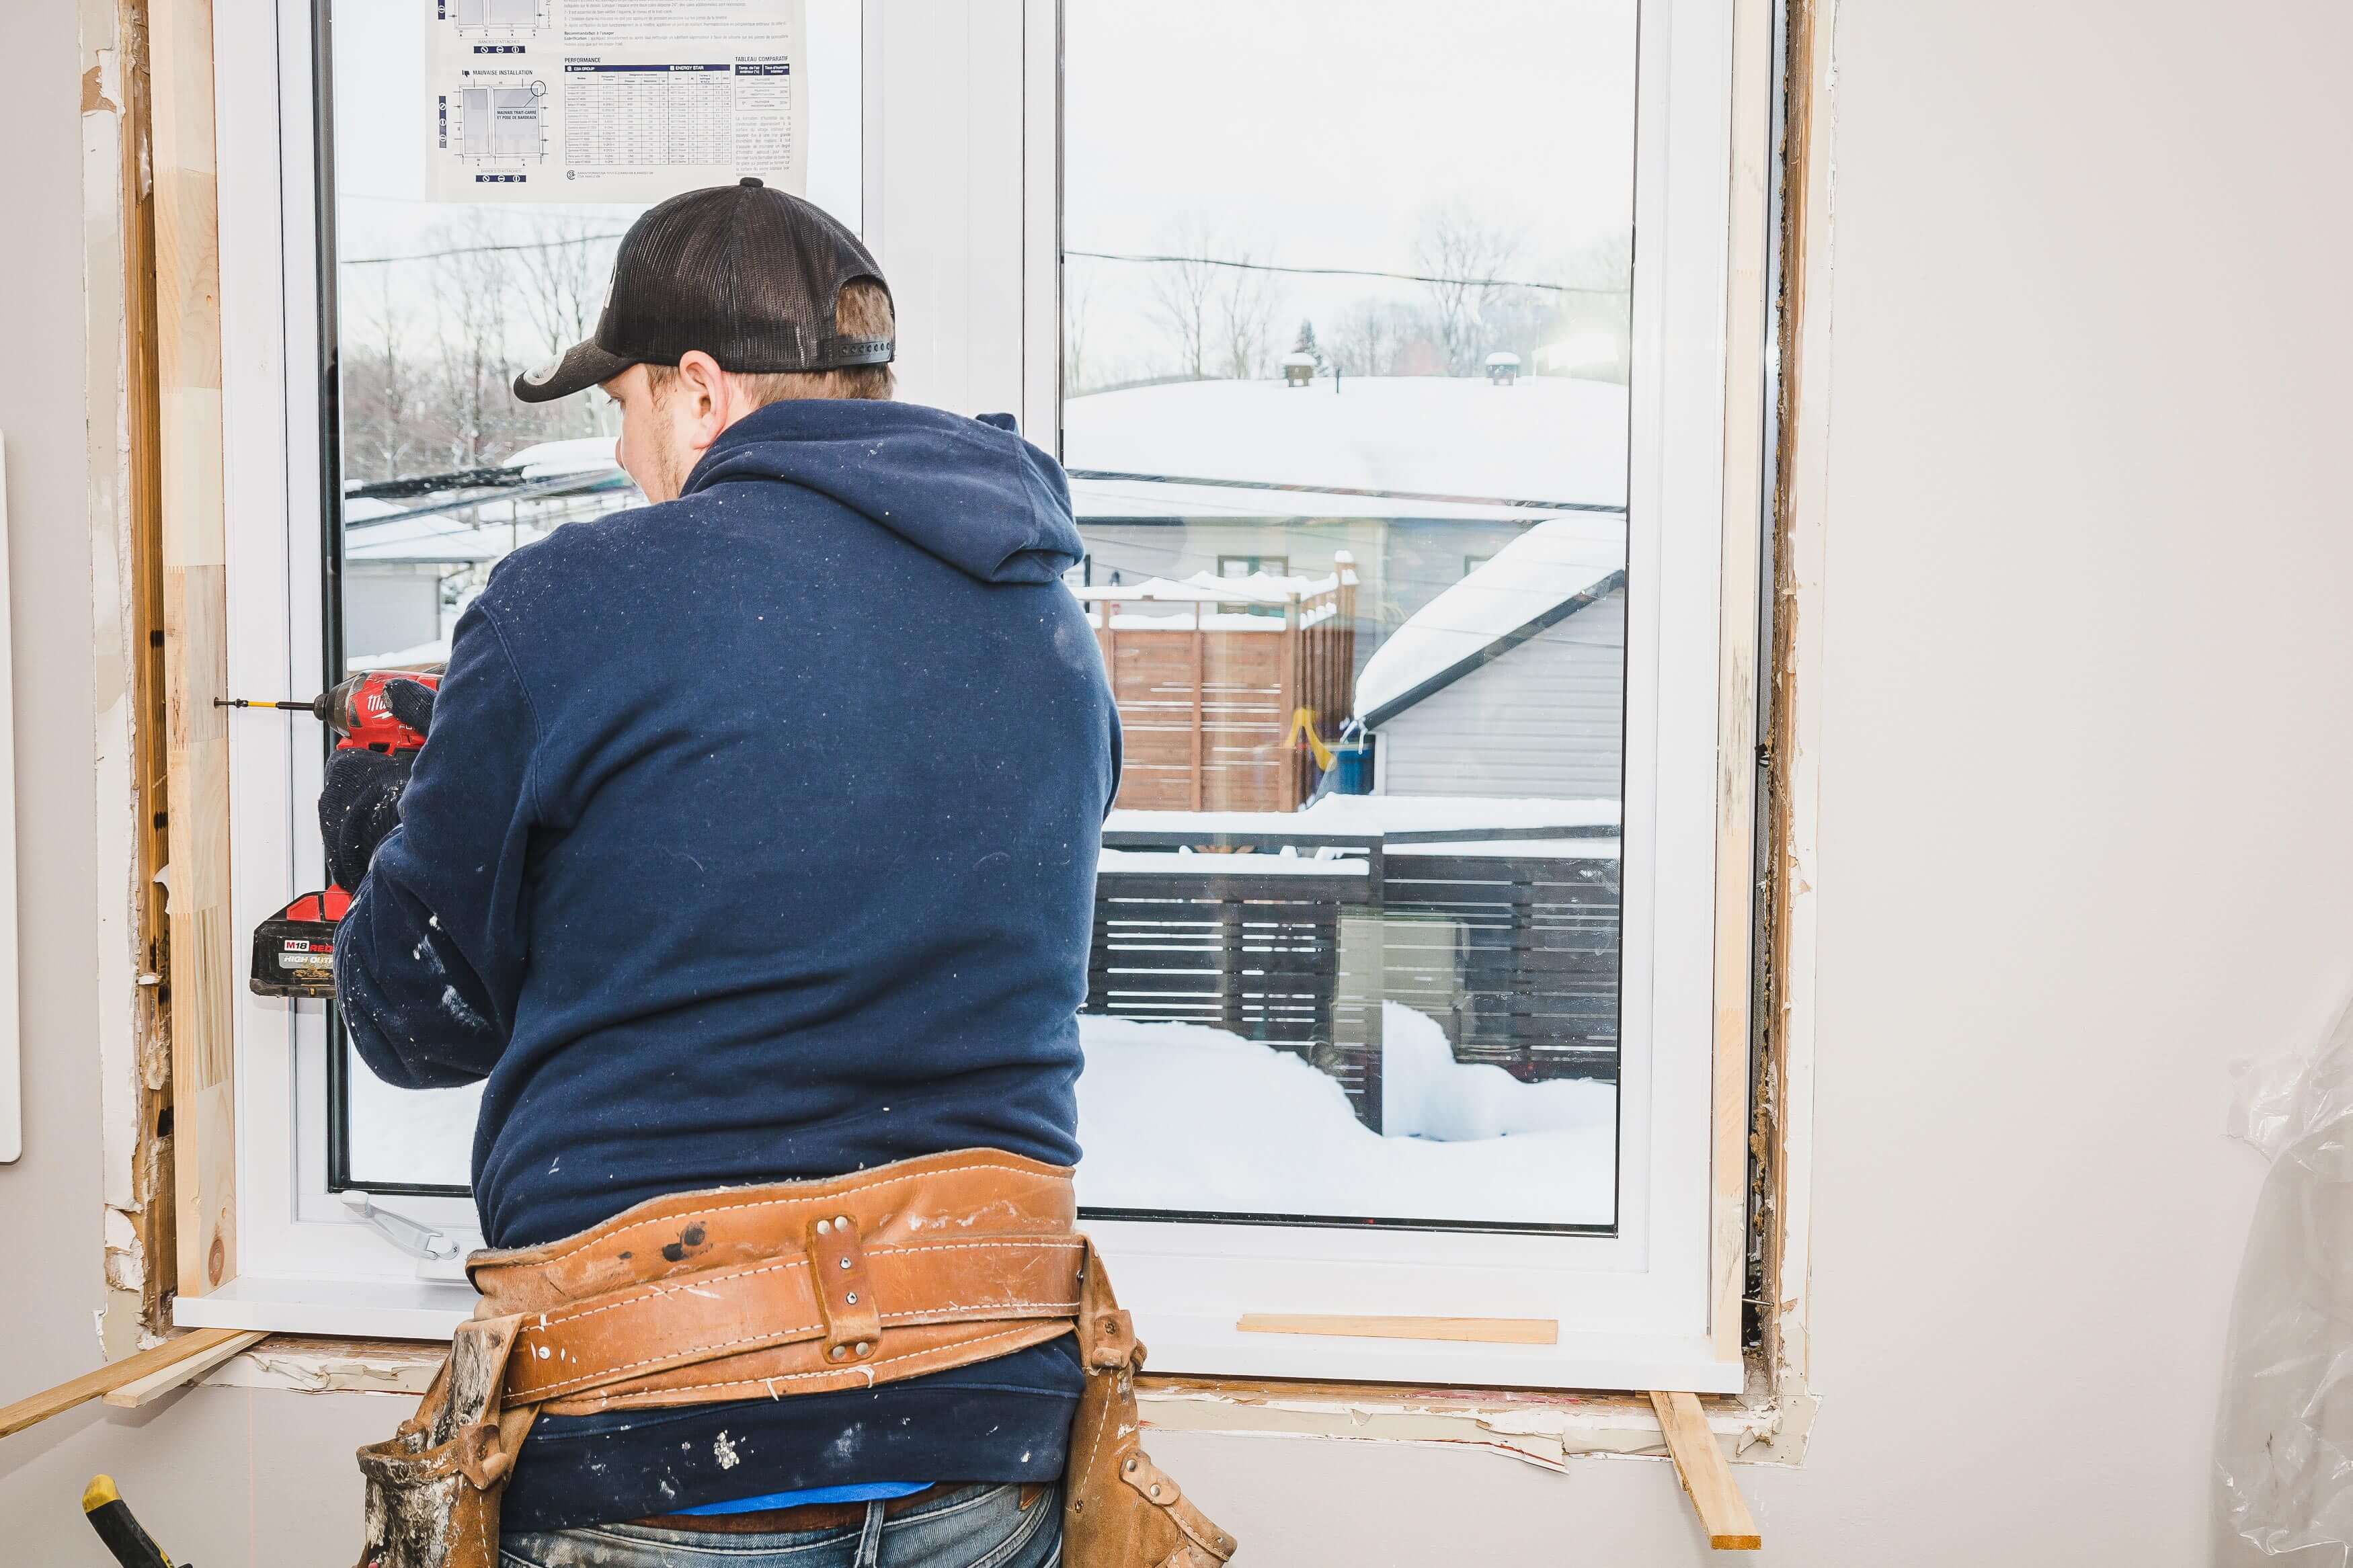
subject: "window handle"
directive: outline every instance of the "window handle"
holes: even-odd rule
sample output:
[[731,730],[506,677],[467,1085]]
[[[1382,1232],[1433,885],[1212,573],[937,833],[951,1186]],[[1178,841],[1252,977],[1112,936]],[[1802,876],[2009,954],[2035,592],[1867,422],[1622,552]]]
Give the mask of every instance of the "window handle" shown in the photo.
[[409,1216],[378,1207],[367,1192],[353,1190],[340,1194],[341,1201],[356,1217],[372,1226],[406,1254],[432,1262],[451,1259],[458,1256],[460,1248],[446,1234]]

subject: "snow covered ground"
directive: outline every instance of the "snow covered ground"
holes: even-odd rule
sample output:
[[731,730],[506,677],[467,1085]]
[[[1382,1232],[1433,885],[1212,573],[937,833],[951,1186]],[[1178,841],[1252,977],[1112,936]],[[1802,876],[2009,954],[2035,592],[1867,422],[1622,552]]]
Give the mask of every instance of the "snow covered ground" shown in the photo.
[[[1615,1087],[1584,1080],[1523,1085],[1498,1068],[1456,1064],[1439,1024],[1409,1007],[1384,1003],[1383,1135],[1362,1125],[1338,1083],[1291,1054],[1208,1027],[1085,1016],[1080,1021],[1087,1064],[1080,1087],[1081,1202],[1095,1207],[1516,1223],[1607,1224],[1613,1218]],[[466,1183],[478,1089],[406,1091],[388,1088],[360,1068],[351,1081],[352,1172],[356,1182]]]
[[1437,1022],[1394,1002],[1383,1004],[1385,1135],[1357,1121],[1339,1083],[1291,1054],[1202,1026],[1082,1017],[1088,1067],[1080,1085],[1080,1202],[1087,1206],[1315,1216],[1605,1225],[1614,1216],[1614,1086],[1581,1080],[1525,1086],[1496,1067],[1457,1065]]

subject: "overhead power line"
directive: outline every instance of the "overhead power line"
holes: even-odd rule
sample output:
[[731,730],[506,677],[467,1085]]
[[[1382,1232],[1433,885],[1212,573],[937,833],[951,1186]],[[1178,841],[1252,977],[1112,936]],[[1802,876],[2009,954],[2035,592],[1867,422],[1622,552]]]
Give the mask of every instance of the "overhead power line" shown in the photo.
[[338,258],[343,266],[377,265],[435,259],[471,254],[520,251],[596,243],[622,238],[626,230],[607,234],[578,236],[523,242],[481,244],[456,247],[426,252],[378,257]]
[[1621,515],[1627,510],[1622,504],[1525,499],[1348,487],[1315,484],[1071,468],[1065,469],[1070,478],[1089,480],[1166,484],[1270,491],[1284,491],[1397,500]]
[[1065,248],[1063,255],[1130,263],[1191,264],[1258,271],[1297,275],[1357,277],[1426,283],[1486,287],[1513,287],[1564,293],[1614,297],[1631,291],[1625,288],[1596,288],[1504,278],[1465,278],[1364,268],[1293,266],[1199,256],[1112,253]]
[[[1616,298],[1630,291],[1626,288],[1599,288],[1510,278],[1472,278],[1355,268],[1295,266],[1214,257],[1064,249],[1065,256],[1126,263],[1200,265],[1235,269],[1302,276],[1353,277],[1411,282],[1488,288],[1518,288],[1567,294]],[[385,265],[447,258],[464,255],[522,251],[619,240],[626,231],[529,241],[459,246],[418,253],[338,258],[343,266]]]

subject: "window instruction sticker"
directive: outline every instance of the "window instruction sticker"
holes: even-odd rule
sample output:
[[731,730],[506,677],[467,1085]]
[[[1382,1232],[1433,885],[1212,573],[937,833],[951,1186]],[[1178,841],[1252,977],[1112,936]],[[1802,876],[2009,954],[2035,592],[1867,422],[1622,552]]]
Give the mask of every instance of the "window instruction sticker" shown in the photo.
[[437,201],[654,202],[681,192],[751,176],[798,195],[806,181],[805,0],[423,0],[431,29],[432,195]]

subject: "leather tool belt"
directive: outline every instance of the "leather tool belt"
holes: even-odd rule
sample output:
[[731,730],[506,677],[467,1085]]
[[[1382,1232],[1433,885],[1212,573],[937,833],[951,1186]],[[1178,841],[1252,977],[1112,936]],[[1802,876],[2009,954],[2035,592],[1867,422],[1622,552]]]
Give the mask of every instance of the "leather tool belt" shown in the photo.
[[587,1231],[539,1247],[477,1252],[467,1268],[483,1299],[414,1416],[390,1439],[359,1450],[367,1494],[363,1568],[495,1568],[499,1496],[535,1414],[775,1398],[904,1379],[987,1360],[1076,1331],[1088,1375],[1072,1433],[1064,1491],[1064,1562],[1073,1568],[1215,1568],[1232,1555],[1234,1541],[1200,1514],[1140,1448],[1132,1381],[1145,1355],[1091,1246],[1077,1231],[1070,1170],[984,1149],[933,1155],[834,1180],[701,1191],[650,1199]]

